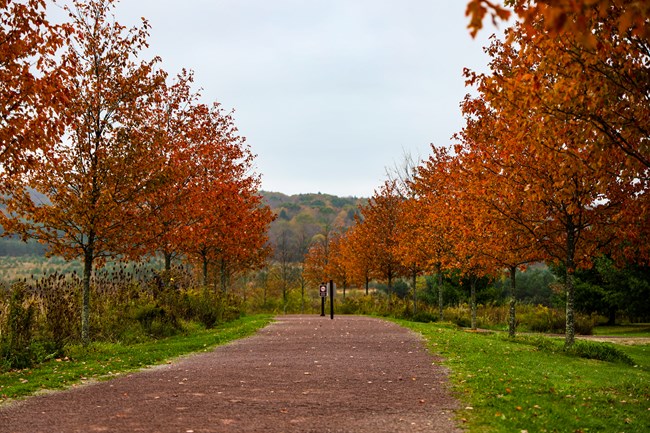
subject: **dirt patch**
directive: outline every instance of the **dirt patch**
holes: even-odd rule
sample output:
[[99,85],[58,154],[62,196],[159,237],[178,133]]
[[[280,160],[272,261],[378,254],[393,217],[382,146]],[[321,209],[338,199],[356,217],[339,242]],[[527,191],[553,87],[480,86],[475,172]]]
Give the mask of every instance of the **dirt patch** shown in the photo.
[[333,320],[316,316],[283,316],[254,336],[219,348],[212,352],[180,359],[172,364],[73,390],[35,397],[8,407],[0,408],[0,432],[181,432],[188,433],[211,432],[374,432],[461,432],[454,420],[454,411],[459,404],[451,397],[446,370],[426,350],[422,339],[414,333],[389,322],[365,317],[338,316]]
[[650,344],[650,337],[629,337],[607,336],[576,336],[577,340],[578,339],[601,342],[605,342],[617,344],[628,345],[643,345]]

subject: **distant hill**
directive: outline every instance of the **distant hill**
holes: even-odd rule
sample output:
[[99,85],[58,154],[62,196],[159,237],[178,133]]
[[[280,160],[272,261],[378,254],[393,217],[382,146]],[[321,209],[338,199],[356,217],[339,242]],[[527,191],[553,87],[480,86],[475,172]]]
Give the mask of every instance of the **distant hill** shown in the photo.
[[354,217],[359,211],[359,206],[366,203],[368,199],[353,197],[342,197],[326,194],[308,194],[286,195],[282,193],[261,191],[265,201],[277,216],[276,220],[271,224],[269,232],[270,243],[274,247],[276,258],[280,254],[288,254],[291,261],[301,261],[310,243],[314,237],[325,232],[335,230],[345,230],[354,224]]
[[354,215],[358,212],[359,204],[365,204],[367,199],[352,197],[341,197],[325,194],[310,194],[286,195],[282,193],[261,191],[266,203],[275,212],[279,220],[294,222],[311,222],[319,224],[328,224],[340,227],[347,227],[354,223]]
[[[318,193],[310,194],[287,195],[282,193],[262,191],[265,202],[278,217],[271,225],[269,232],[270,243],[275,248],[279,242],[289,243],[295,260],[302,260],[302,257],[313,237],[326,231],[345,229],[354,224],[354,217],[359,211],[359,206],[367,202],[366,198],[344,197]],[[25,243],[14,237],[0,239],[0,256],[43,255],[45,250],[44,246],[32,241]],[[3,229],[0,225],[0,235]]]

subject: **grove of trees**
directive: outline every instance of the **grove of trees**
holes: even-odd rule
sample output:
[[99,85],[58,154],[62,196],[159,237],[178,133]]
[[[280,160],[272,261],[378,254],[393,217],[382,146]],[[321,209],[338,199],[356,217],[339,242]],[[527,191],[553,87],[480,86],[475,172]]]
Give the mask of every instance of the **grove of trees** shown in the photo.
[[50,25],[44,0],[8,0],[0,2],[0,75],[3,81],[0,96],[0,178],[1,224],[5,232],[44,243],[52,254],[83,261],[81,339],[88,343],[91,282],[94,270],[108,260],[138,259],[159,254],[164,255],[167,271],[174,256],[198,266],[205,286],[211,282],[225,290],[229,277],[262,265],[268,253],[266,231],[274,217],[258,193],[260,179],[253,166],[254,156],[244,138],[239,136],[232,116],[216,103],[205,104],[192,88],[193,74],[183,70],[174,78],[161,68],[161,58],[143,59],[142,53],[147,44],[149,24],[143,17],[140,27],[124,28],[112,14],[116,0],[73,0],[64,7],[70,18],[64,25]]
[[[344,263],[350,276],[366,268],[366,275],[391,285],[394,277],[410,277],[411,272],[442,275],[445,270],[465,279],[470,287],[472,310],[472,327],[476,327],[476,283],[483,277],[494,278],[507,271],[511,281],[510,332],[514,336],[517,269],[542,260],[561,272],[566,308],[566,347],[573,345],[575,332],[576,275],[599,264],[612,292],[612,266],[623,268],[648,265],[648,190],[650,178],[650,50],[647,2],[601,0],[594,2],[505,2],[521,18],[508,29],[502,39],[494,38],[486,51],[491,59],[488,73],[465,71],[467,83],[474,91],[461,103],[467,125],[455,136],[453,148],[432,148],[432,155],[421,163],[407,183],[407,193],[396,194],[395,181],[387,181],[362,209],[357,225],[336,242],[344,257],[335,260],[333,252],[319,246],[313,248],[311,267],[325,280],[336,273],[336,261]],[[467,4],[473,30],[479,30],[484,14],[491,11],[494,19],[506,19],[510,10],[485,1],[473,1]],[[372,252],[367,256],[358,253],[363,250]]]

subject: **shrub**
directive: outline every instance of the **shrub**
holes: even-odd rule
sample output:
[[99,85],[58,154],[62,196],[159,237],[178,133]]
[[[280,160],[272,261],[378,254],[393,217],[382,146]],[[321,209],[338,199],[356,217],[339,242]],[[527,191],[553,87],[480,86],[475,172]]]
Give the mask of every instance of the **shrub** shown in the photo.
[[612,344],[587,341],[576,341],[568,352],[584,358],[616,363],[622,363],[628,365],[634,365],[634,361],[624,352]]
[[6,343],[2,345],[3,352],[2,356],[6,361],[10,368],[25,368],[32,365],[34,358],[31,350],[32,338],[32,322],[35,314],[35,310],[32,299],[27,299],[27,289],[25,283],[18,283],[12,286],[12,292],[9,304],[6,329],[8,335],[5,337]]
[[146,334],[155,338],[160,338],[175,335],[182,329],[174,314],[156,304],[157,305],[146,305],[137,309],[134,315],[135,319],[139,322]]
[[591,359],[608,362],[621,363],[628,365],[634,365],[634,361],[628,355],[613,344],[580,340],[576,340],[570,349],[565,349],[563,340],[556,338],[552,338],[540,336],[520,336],[515,340],[520,343],[529,344],[543,351],[554,353],[563,353],[587,359]]
[[439,319],[438,318],[437,314],[432,313],[428,311],[418,311],[410,320],[414,322],[428,323],[435,322]]
[[40,293],[44,318],[44,333],[43,337],[52,343],[54,352],[59,355],[63,354],[65,345],[78,339],[80,318],[80,304],[78,294],[78,281],[74,279],[66,279],[63,275],[55,273],[38,281],[36,285],[37,291]]

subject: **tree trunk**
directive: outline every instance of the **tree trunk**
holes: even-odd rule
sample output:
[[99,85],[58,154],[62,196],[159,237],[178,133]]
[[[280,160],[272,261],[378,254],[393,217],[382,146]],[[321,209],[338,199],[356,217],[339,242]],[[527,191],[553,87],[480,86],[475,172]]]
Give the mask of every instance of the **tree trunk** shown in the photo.
[[91,232],[89,236],[88,245],[84,252],[84,270],[82,284],[82,301],[81,324],[81,334],[82,344],[85,346],[90,343],[89,323],[90,319],[90,297],[91,279],[93,270],[94,252],[94,233]]
[[608,313],[608,320],[607,325],[610,326],[615,326],[616,324],[616,318],[617,308],[615,307],[610,307]]
[[437,266],[437,275],[438,297],[439,320],[443,321],[444,304],[443,281],[441,270],[441,266],[439,263]]
[[221,291],[225,294],[227,290],[230,282],[230,276],[228,272],[228,268],[226,260],[222,257],[220,260],[220,273]]
[[304,314],[305,308],[305,279],[301,277],[301,314]]
[[164,254],[164,269],[168,274],[171,270],[171,265],[172,257],[172,253],[166,251],[162,254]]
[[366,272],[365,281],[365,294],[368,295],[369,293],[369,282],[370,280],[368,275]]
[[204,287],[208,287],[208,259],[206,254],[202,254],[202,262],[203,270],[202,268],[203,274],[203,285]]
[[476,306],[476,284],[477,276],[471,276],[470,281],[471,281],[470,285],[470,289],[471,317],[471,329],[474,330],[477,328],[477,320],[476,315],[477,317]]
[[572,347],[575,341],[574,293],[574,278],[575,264],[574,260],[575,252],[575,232],[572,226],[569,226],[567,233],[567,255],[565,267],[566,312],[566,321],[565,348],[568,349]]
[[415,316],[417,313],[417,293],[416,289],[417,277],[417,271],[414,266],[412,276],[413,297],[413,315]]
[[511,292],[511,296],[509,308],[509,337],[514,338],[516,334],[516,272],[517,266],[510,266]]

